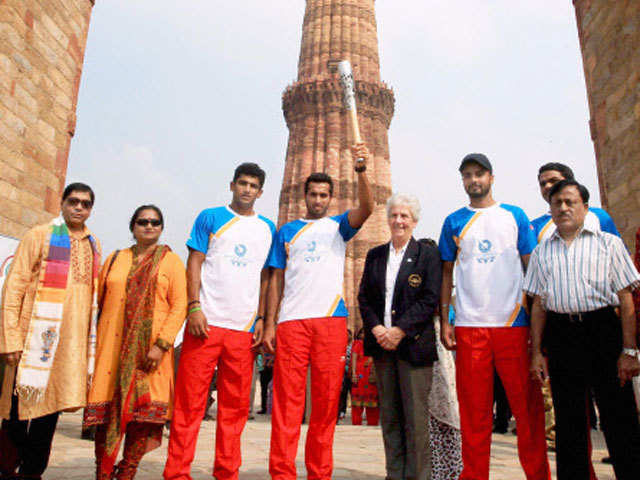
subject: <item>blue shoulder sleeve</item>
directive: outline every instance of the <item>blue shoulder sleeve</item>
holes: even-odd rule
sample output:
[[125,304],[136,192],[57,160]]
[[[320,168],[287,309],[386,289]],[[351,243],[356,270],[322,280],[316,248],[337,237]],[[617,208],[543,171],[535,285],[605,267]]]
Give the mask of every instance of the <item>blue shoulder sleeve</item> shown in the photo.
[[259,217],[267,224],[270,230],[271,234],[271,242],[269,252],[265,261],[264,268],[270,267],[269,263],[271,258],[273,254],[274,246],[275,244],[276,230],[275,226],[273,222],[267,218],[260,215]]
[[451,224],[452,222],[450,214],[445,220],[441,232],[438,246],[442,260],[451,262],[455,261],[457,250],[457,246],[454,237],[454,232]]
[[349,211],[347,211],[342,214],[330,218],[334,220],[339,223],[339,231],[341,235],[345,242],[347,242],[356,235],[359,229],[353,228],[349,223],[348,219],[348,215]]
[[193,225],[190,236],[186,243],[187,247],[205,254],[207,253],[209,244],[209,235],[214,232],[215,214],[215,209],[206,209],[201,212],[196,219]]
[[285,247],[284,231],[287,225],[282,226],[274,236],[270,253],[267,262],[266,266],[280,269],[284,269],[286,267],[287,255]]
[[596,215],[599,220],[601,230],[603,231],[620,237],[620,234],[615,225],[610,215],[604,210],[600,208],[590,208],[591,211]]
[[551,215],[545,214],[531,221],[531,224],[533,228],[536,239],[538,238],[538,236],[548,221]]
[[518,230],[518,236],[517,247],[520,255],[529,255],[537,245],[537,240],[534,233],[534,229],[524,211],[518,207],[510,205],[502,204],[502,207],[511,212],[515,219]]

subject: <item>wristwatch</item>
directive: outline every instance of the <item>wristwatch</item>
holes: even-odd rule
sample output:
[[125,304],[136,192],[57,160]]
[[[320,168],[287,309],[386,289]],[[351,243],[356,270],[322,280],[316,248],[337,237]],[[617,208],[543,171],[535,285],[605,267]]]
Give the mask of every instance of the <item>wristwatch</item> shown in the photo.
[[639,350],[636,348],[623,348],[622,353],[626,355],[630,356],[634,358],[638,358]]

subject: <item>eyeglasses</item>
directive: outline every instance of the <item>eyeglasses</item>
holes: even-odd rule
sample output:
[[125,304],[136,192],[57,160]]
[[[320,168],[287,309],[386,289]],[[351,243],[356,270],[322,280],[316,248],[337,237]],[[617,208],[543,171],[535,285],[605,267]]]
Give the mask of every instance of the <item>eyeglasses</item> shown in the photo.
[[162,225],[162,221],[161,221],[157,219],[137,219],[135,223],[139,226],[144,227],[148,226],[149,224],[154,227],[157,227]]
[[83,209],[87,210],[92,208],[93,203],[89,200],[85,200],[74,197],[69,197],[64,201],[67,203],[72,207],[76,207],[79,203],[81,205]]

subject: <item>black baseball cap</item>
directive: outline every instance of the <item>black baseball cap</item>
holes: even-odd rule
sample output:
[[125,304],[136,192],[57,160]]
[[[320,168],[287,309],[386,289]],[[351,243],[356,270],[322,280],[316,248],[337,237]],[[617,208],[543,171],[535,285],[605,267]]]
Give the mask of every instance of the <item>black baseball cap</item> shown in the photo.
[[464,157],[460,165],[459,169],[460,173],[469,163],[477,163],[482,167],[486,169],[492,174],[492,166],[487,156],[481,153],[470,153]]

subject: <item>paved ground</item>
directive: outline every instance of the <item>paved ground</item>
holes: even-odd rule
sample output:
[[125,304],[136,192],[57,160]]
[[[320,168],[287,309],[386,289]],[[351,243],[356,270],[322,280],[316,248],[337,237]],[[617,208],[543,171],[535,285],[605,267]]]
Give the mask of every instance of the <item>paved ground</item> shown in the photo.
[[[336,432],[334,451],[335,468],[333,478],[337,480],[384,480],[383,449],[380,430],[376,427],[356,427],[348,425],[338,425]],[[44,480],[91,480],[94,476],[93,443],[80,439],[81,414],[63,414],[60,420],[54,443],[50,466]],[[243,436],[243,462],[240,475],[240,480],[268,480],[268,457],[270,426],[268,417],[257,415],[255,420],[248,423]],[[516,438],[513,434],[494,435],[491,462],[491,480],[520,480],[525,478],[518,464],[516,448]],[[215,421],[203,422],[197,452],[192,471],[193,480],[211,479]],[[162,447],[146,455],[141,464],[137,480],[160,480],[166,456],[167,439],[164,437]],[[594,432],[594,464],[600,480],[614,480],[612,468],[599,462],[605,453],[603,440],[599,432]],[[297,459],[299,478],[305,478],[303,448],[306,428],[304,425]],[[552,453],[549,457],[553,467],[555,459]]]

